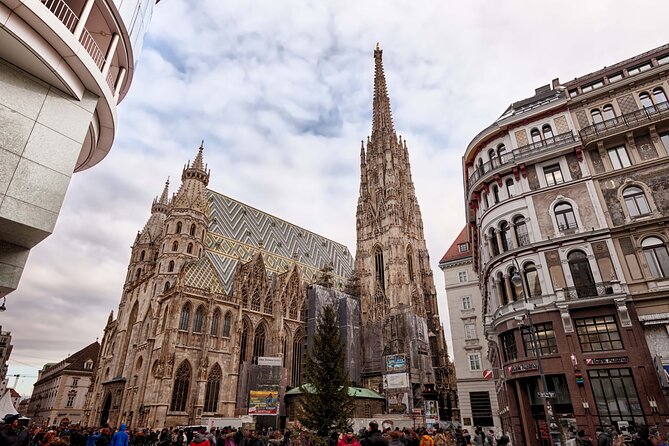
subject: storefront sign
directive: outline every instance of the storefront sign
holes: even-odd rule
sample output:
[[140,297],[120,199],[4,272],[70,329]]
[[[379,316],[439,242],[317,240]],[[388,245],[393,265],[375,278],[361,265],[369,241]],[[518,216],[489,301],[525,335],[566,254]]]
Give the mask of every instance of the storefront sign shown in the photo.
[[530,371],[537,370],[538,368],[538,364],[536,363],[527,363],[523,364],[520,364],[507,367],[508,374],[512,374],[520,372]]
[[555,398],[556,396],[556,392],[552,391],[548,391],[544,392],[537,392],[537,397],[540,398]]
[[590,366],[593,365],[621,364],[628,363],[628,357],[612,357],[610,358],[586,358],[585,361],[586,365]]
[[282,365],[283,358],[281,357],[258,357],[257,360],[257,364],[263,366],[276,366],[281,367]]

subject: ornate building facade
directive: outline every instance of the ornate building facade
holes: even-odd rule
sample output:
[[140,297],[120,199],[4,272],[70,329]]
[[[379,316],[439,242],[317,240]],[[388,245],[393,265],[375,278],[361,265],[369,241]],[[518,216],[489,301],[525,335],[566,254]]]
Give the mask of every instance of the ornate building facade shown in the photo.
[[370,388],[380,388],[384,373],[388,371],[384,359],[387,355],[406,355],[410,385],[409,405],[422,408],[425,383],[436,384],[443,418],[451,419],[448,411],[454,407],[454,376],[452,364],[448,359],[445,339],[439,318],[435,287],[423,230],[423,222],[412,179],[407,144],[395,131],[382,61],[382,51],[377,47],[374,53],[375,67],[372,133],[361,149],[361,168],[360,190],[356,215],[357,245],[355,264],[355,277],[360,298],[364,338],[363,353],[363,383]]
[[355,265],[346,247],[208,189],[210,173],[204,163],[202,146],[193,162],[184,167],[178,191],[170,199],[168,187],[153,201],[150,219],[136,237],[117,315],[111,314],[105,328],[97,371],[91,391],[86,422],[90,425],[125,422],[135,426],[161,427],[199,423],[203,417],[234,417],[248,413],[249,376],[258,357],[282,357],[281,389],[302,385],[302,362],[307,349],[308,323],[313,324],[316,307],[330,298],[318,292],[308,293],[308,286],[325,274],[335,287],[348,293],[333,293],[342,303],[348,356],[351,378],[370,388],[381,390],[385,355],[404,354],[408,359],[412,403],[421,408],[424,394],[439,400],[445,419],[454,400],[454,377],[438,315],[435,290],[405,144],[394,132],[380,53],[377,48],[373,131],[366,150],[362,150],[361,191],[358,208],[358,248]]
[[[474,137],[464,153],[464,170],[472,260],[483,298],[482,311],[489,345],[488,356],[494,368],[502,425],[518,445],[550,444],[546,413],[549,402],[557,419],[558,434],[565,440],[582,428],[592,437],[601,425],[616,424],[624,433],[656,426],[663,430],[668,427],[669,409],[665,396],[669,314],[667,295],[669,284],[667,168],[669,144],[669,110],[666,93],[669,44],[562,84],[558,79],[536,90],[534,96],[515,102],[492,124]],[[541,365],[547,388],[542,389]]]

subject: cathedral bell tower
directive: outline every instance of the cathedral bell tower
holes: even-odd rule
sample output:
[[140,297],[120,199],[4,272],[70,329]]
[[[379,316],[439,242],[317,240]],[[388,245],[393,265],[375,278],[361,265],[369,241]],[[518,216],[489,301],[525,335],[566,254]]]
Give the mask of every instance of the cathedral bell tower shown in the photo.
[[202,143],[193,162],[188,162],[183,168],[180,187],[171,200],[164,223],[164,235],[158,258],[158,272],[161,279],[158,284],[165,291],[175,284],[178,275],[186,263],[202,257],[204,252],[204,240],[209,222],[209,214],[206,191],[210,176],[210,172],[203,161],[203,145]]
[[382,51],[378,45],[374,53],[375,66],[372,127],[371,137],[362,143],[360,165],[360,189],[356,215],[357,243],[355,270],[360,295],[364,338],[363,343],[363,379],[366,385],[383,391],[383,377],[389,370],[385,360],[388,355],[402,355],[406,358],[404,372],[409,373],[408,406],[421,407],[426,384],[438,385],[439,373],[435,369],[447,362],[446,347],[438,314],[435,288],[423,231],[423,223],[412,180],[407,143],[395,132],[382,60]]

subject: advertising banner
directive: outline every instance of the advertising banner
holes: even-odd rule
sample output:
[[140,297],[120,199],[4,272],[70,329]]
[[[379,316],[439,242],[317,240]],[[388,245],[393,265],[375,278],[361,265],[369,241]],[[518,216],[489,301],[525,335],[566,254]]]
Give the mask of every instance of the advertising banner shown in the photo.
[[439,423],[438,406],[438,401],[429,400],[424,401],[425,413],[425,423],[429,426]]
[[250,390],[248,414],[251,415],[278,415],[279,406],[278,389],[276,391],[268,390]]
[[386,392],[387,396],[387,409],[389,414],[407,414],[409,407],[409,391],[406,389],[402,390],[389,390]]
[[384,388],[389,389],[400,389],[405,388],[405,389],[410,387],[409,381],[409,377],[407,373],[397,373],[393,374],[388,374],[384,375]]
[[386,371],[390,373],[401,372],[406,370],[406,354],[396,354],[394,355],[388,355],[385,357],[386,363]]

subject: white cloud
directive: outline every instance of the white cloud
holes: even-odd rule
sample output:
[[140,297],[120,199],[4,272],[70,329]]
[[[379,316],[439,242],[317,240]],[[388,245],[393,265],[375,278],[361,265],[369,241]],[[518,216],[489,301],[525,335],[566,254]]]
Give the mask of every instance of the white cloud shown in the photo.
[[[177,187],[183,163],[192,158],[201,138],[206,140],[205,158],[213,172],[210,187],[355,248],[355,220],[360,142],[370,131],[374,43],[381,41],[396,127],[408,141],[413,173],[441,304],[442,321],[447,325],[442,276],[436,263],[465,223],[460,158],[470,138],[501,114],[509,103],[531,95],[535,88],[558,76],[565,81],[663,44],[660,25],[651,23],[649,17],[666,17],[669,5],[661,1],[647,1],[642,8],[624,1],[551,4],[519,0],[502,2],[382,1],[200,1],[172,0],[159,3],[130,93],[119,109],[120,125],[112,153],[98,166],[74,177],[54,234],[32,251],[20,288],[10,296],[2,327],[13,332],[15,360],[34,365],[61,359],[100,336],[110,309],[117,309],[131,244],[148,217],[151,199],[159,193],[168,174]],[[26,379],[21,390],[29,392]]]

